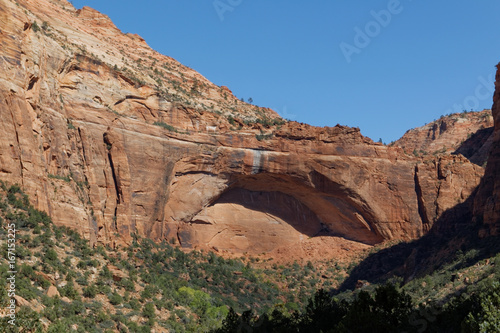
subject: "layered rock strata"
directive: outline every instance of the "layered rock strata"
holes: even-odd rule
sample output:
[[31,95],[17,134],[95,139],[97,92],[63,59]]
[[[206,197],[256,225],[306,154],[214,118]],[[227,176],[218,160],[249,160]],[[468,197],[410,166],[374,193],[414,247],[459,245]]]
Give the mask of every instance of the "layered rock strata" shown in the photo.
[[493,118],[491,110],[484,110],[480,112],[465,112],[443,116],[439,119],[424,126],[407,131],[402,138],[393,143],[394,146],[401,147],[406,153],[418,156],[433,155],[456,154],[460,154],[466,157],[472,162],[479,165],[484,165],[486,161],[493,142]]
[[416,238],[425,233],[445,210],[465,200],[475,189],[484,170],[461,156],[449,156],[422,158],[405,154],[401,148],[384,146],[362,136],[358,129],[339,126],[319,128],[280,119],[274,111],[242,103],[225,87],[217,87],[194,71],[150,49],[141,37],[121,33],[106,16],[86,7],[77,11],[65,0],[0,0],[0,178],[21,185],[37,208],[47,211],[57,224],[76,228],[93,243],[119,244],[128,242],[136,234],[156,240],[169,240],[187,248],[209,248],[236,253],[262,253],[294,246],[310,239],[335,236],[371,245],[387,240]]

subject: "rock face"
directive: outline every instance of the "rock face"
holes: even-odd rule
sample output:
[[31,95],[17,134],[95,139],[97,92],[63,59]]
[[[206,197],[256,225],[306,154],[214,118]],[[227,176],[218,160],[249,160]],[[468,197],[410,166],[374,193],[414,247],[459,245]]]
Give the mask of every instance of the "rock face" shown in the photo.
[[493,104],[492,111],[494,119],[494,130],[492,147],[488,159],[485,174],[475,198],[474,214],[479,221],[483,223],[485,228],[482,232],[482,236],[493,235],[498,235],[500,230],[500,140],[500,63],[497,68],[495,87],[495,93],[493,97]]
[[417,157],[405,154],[402,148],[384,146],[362,136],[358,129],[339,126],[320,128],[282,120],[272,111],[241,102],[226,88],[216,86],[194,71],[150,49],[141,37],[120,32],[106,16],[86,7],[77,11],[65,0],[17,0],[0,0],[0,149],[0,178],[21,185],[37,208],[47,211],[57,224],[76,228],[93,243],[119,244],[130,241],[134,234],[177,243],[186,248],[209,248],[236,253],[286,252],[286,248],[296,247],[306,241],[335,236],[370,245],[393,239],[412,239],[425,233],[446,209],[465,200],[476,189],[484,170],[461,156]]
[[46,295],[49,297],[60,297],[60,293],[59,292],[55,286],[51,285],[48,289]]
[[493,118],[491,110],[484,110],[480,112],[464,112],[441,117],[440,119],[421,127],[407,131],[402,138],[394,142],[394,146],[401,147],[406,153],[420,156],[429,154],[433,155],[446,154],[461,154],[466,157],[472,162],[479,165],[485,164],[493,141]]

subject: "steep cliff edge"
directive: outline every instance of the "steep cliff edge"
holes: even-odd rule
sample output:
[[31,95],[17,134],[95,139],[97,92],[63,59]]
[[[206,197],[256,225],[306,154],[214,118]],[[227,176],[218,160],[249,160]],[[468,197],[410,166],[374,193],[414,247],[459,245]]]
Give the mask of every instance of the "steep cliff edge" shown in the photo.
[[226,87],[218,87],[194,71],[150,49],[141,37],[120,32],[106,16],[88,7],[76,10],[65,0],[0,0],[0,134],[0,179],[21,184],[37,208],[48,212],[56,224],[76,228],[92,242],[115,244],[129,241],[134,233],[157,240],[169,240],[188,248],[212,248],[233,253],[256,253],[302,249],[309,240],[340,237],[370,245],[386,240],[416,238],[427,232],[444,211],[467,199],[477,186],[484,170],[461,156],[417,157],[406,154],[399,148],[374,143],[355,129],[341,126],[320,128],[282,120],[274,111],[240,102]]
[[493,141],[487,162],[484,178],[482,180],[475,198],[474,214],[476,218],[477,222],[483,222],[484,228],[481,233],[482,236],[493,235],[498,235],[500,230],[500,140],[500,65],[498,63],[495,86],[495,92],[493,98],[493,103],[492,112],[494,120],[494,126]]

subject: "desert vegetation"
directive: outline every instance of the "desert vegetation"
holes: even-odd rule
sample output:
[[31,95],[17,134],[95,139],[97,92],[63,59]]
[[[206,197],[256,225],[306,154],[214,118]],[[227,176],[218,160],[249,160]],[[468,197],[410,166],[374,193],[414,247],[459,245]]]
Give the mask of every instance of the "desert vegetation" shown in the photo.
[[[450,262],[430,273],[403,283],[402,279],[394,278],[379,284],[362,283],[354,290],[338,288],[356,264],[346,267],[331,260],[323,262],[320,270],[315,263],[280,265],[258,258],[226,259],[213,252],[185,251],[165,241],[158,243],[135,236],[133,242],[127,247],[113,249],[101,246],[93,247],[74,230],[54,225],[48,215],[33,208],[19,186],[1,183],[0,188],[0,234],[1,240],[0,279],[5,282],[10,275],[7,245],[7,227],[14,224],[16,229],[16,274],[17,326],[11,326],[5,316],[0,323],[3,332],[150,332],[154,329],[164,328],[172,332],[234,332],[245,329],[255,332],[402,332],[478,332],[495,331],[500,323],[498,308],[500,304],[500,255],[482,256],[480,250],[457,251]],[[6,288],[1,288],[0,305],[4,309],[10,301]]]

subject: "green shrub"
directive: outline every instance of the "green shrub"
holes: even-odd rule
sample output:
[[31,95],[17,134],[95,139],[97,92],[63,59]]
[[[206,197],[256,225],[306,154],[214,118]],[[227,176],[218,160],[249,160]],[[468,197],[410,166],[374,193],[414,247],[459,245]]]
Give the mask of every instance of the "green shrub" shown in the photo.
[[147,318],[155,318],[155,307],[154,303],[150,302],[143,307],[142,315]]
[[64,287],[60,288],[60,292],[61,296],[65,296],[69,298],[74,300],[78,298],[79,297],[79,293],[78,292],[74,287],[73,283],[72,282],[68,282]]
[[273,134],[271,133],[269,134],[257,134],[255,135],[257,140],[260,141],[271,139],[273,136]]
[[88,284],[88,278],[84,276],[80,276],[76,278],[75,283],[76,281],[79,285],[83,286],[87,286]]
[[112,305],[118,305],[122,303],[123,302],[123,298],[117,293],[115,292],[107,298],[109,299],[109,300]]
[[154,122],[153,125],[159,126],[164,128],[168,130],[169,131],[174,132],[178,132],[176,128],[170,125],[163,122]]
[[52,249],[48,249],[45,255],[45,257],[44,259],[51,262],[59,260],[58,259],[57,253],[54,249],[50,248]]
[[68,176],[62,176],[58,175],[48,174],[48,177],[54,179],[62,180],[66,182],[67,183],[71,182],[71,178]]
[[123,278],[119,283],[118,281],[118,285],[119,285],[125,289],[125,290],[130,292],[135,291],[135,286],[134,282],[129,279]]
[[106,329],[110,329],[115,327],[115,322],[111,320],[106,320],[100,323],[100,327]]
[[129,302],[129,304],[132,309],[137,311],[140,310],[141,306],[140,302],[135,298],[132,298]]
[[106,279],[110,279],[112,278],[112,274],[109,270],[107,266],[104,266],[100,273],[98,274],[102,277]]
[[65,317],[69,317],[75,315],[79,315],[85,312],[85,307],[82,301],[80,300],[76,300],[64,308],[64,315]]

